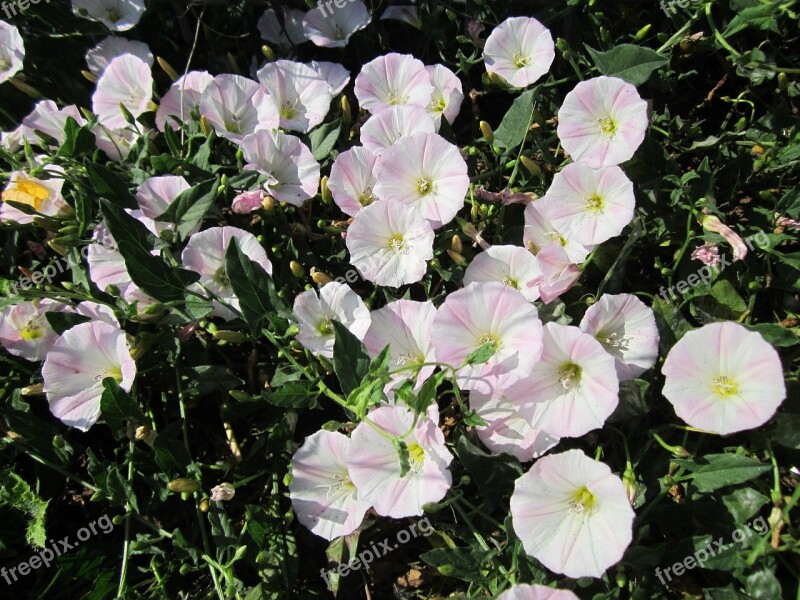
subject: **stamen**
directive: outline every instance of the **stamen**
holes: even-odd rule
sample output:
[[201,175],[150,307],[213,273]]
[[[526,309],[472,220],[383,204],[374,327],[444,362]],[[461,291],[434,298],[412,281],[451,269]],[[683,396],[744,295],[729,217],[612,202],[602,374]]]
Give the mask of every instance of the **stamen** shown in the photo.
[[713,391],[718,395],[724,397],[729,397],[736,394],[739,388],[733,380],[726,376],[719,376],[714,379],[712,387]]

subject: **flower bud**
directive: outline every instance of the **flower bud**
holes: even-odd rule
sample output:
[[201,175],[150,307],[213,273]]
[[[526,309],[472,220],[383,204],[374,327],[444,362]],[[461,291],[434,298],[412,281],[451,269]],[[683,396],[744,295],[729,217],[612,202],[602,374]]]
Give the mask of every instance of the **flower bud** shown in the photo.
[[290,269],[293,275],[298,278],[302,278],[305,277],[305,270],[299,262],[295,261],[290,261]]
[[265,44],[261,46],[262,55],[263,54],[267,61],[272,62],[276,61],[276,55],[269,45]]
[[213,130],[213,127],[206,117],[204,116],[205,115],[201,116],[199,121],[201,130],[207,138]]
[[178,493],[192,493],[200,489],[200,485],[196,480],[185,478],[178,478],[169,482],[168,487],[170,491]]
[[273,213],[275,209],[275,199],[269,195],[265,195],[263,199],[262,204],[264,211],[268,215]]
[[315,283],[320,286],[324,286],[334,280],[331,277],[324,273],[316,270],[317,269],[312,268],[311,277],[314,282]]
[[327,175],[322,177],[320,183],[321,195],[322,199],[326,204],[330,204],[333,199],[332,194],[328,186],[329,177]]
[[352,123],[352,113],[348,98],[343,95],[340,102],[342,121],[344,128],[349,128]]
[[236,344],[246,343],[250,338],[246,333],[239,331],[218,330],[212,334],[215,339]]
[[156,59],[159,65],[170,78],[173,82],[179,79],[179,75],[176,71],[165,59],[161,57],[157,57]]
[[148,446],[152,447],[154,443],[157,436],[157,433],[151,429],[148,425],[142,425],[137,428],[135,432],[135,437],[136,441],[141,441],[148,445]]
[[239,214],[249,214],[263,208],[263,196],[261,190],[254,190],[252,191],[242,192],[233,199],[231,207],[232,212]]
[[44,394],[43,383],[36,383],[38,384],[33,384],[26,387],[21,390],[21,396],[35,396]]
[[81,73],[90,83],[95,84],[97,83],[97,78],[94,74],[90,72],[85,70],[81,70]]
[[232,499],[235,495],[235,489],[233,485],[228,483],[223,483],[211,489],[211,501],[217,502],[228,501]]
[[537,163],[533,160],[523,155],[520,157],[520,161],[529,173],[533,176],[541,176],[541,169]]
[[454,252],[451,250],[446,250],[451,259],[459,266],[466,267],[468,263],[464,257],[459,253]]
[[487,121],[480,121],[479,126],[482,133],[483,137],[487,144],[492,145],[494,140],[494,134],[492,128]]
[[461,254],[463,251],[463,243],[458,235],[454,235],[451,241],[451,250],[456,253]]
[[789,82],[787,74],[784,72],[780,72],[777,77],[778,87],[780,91],[784,92],[788,90]]

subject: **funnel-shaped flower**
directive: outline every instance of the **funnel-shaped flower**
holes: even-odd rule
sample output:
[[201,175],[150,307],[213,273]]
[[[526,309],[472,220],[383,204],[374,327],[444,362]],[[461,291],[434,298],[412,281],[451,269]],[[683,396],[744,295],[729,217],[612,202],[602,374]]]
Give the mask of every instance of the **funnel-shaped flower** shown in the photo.
[[200,102],[200,112],[212,125],[218,135],[235,143],[240,143],[245,136],[261,130],[271,131],[279,126],[279,115],[274,100],[253,80],[238,75],[224,74],[215,77],[213,81],[206,86]]
[[7,81],[22,69],[25,55],[25,50],[23,40],[17,27],[4,21],[0,21],[0,83]]
[[262,86],[268,93],[277,107],[279,115],[281,128],[305,133],[323,121],[329,110],[332,98],[329,86],[324,77],[315,69],[305,64],[287,60],[279,60],[268,64],[258,71],[258,78]]
[[549,30],[537,20],[529,17],[513,17],[507,19],[492,31],[486,41],[484,48],[484,59],[487,72],[497,74],[514,87],[523,88],[537,81],[548,72],[555,57],[555,47]]
[[148,45],[145,43],[118,36],[109,36],[87,52],[86,57],[87,64],[89,71],[97,77],[101,76],[105,69],[113,59],[126,54],[130,54],[136,56],[152,67],[154,63],[154,57]]
[[536,257],[524,248],[516,246],[502,246],[494,245],[476,256],[467,268],[464,274],[464,286],[477,282],[494,281],[503,283],[521,292],[525,299],[532,302],[539,298],[539,286],[544,279]]
[[98,81],[96,90],[92,97],[93,111],[104,126],[110,129],[121,129],[128,126],[125,116],[120,107],[121,104],[135,119],[151,108],[153,80],[150,67],[144,60],[131,54],[125,54],[112,60],[105,69]]
[[386,108],[372,115],[362,127],[361,132],[361,141],[364,146],[378,157],[400,139],[422,133],[435,133],[437,128],[433,120],[425,110],[416,106],[398,105]]
[[286,50],[290,49],[295,45],[308,41],[303,24],[304,12],[300,10],[283,7],[283,25],[279,19],[274,9],[270,8],[262,15],[257,24],[258,29],[263,39]]
[[373,203],[376,199],[373,190],[377,181],[374,175],[377,156],[364,147],[356,146],[338,155],[332,166],[328,186],[338,207],[346,214],[350,216],[355,216],[365,207]]
[[59,336],[51,327],[46,317],[46,313],[51,311],[64,312],[68,307],[62,303],[47,299],[31,302],[23,302],[7,307],[0,312],[0,344],[10,353],[30,361],[41,361],[54,346]]
[[579,600],[578,596],[568,590],[561,590],[541,585],[518,584],[509,589],[498,596],[497,600]]
[[337,5],[330,11],[323,7],[321,2],[317,8],[310,9],[302,20],[305,31],[306,37],[316,45],[323,47],[343,47],[347,45],[352,35],[358,31],[365,28],[371,21],[371,17],[365,3],[361,0],[350,0],[342,6]]
[[464,96],[461,80],[449,69],[442,64],[425,67],[430,77],[434,90],[431,102],[427,109],[436,124],[436,130],[438,131],[442,117],[452,124],[460,112]]
[[72,0],[73,12],[79,16],[94,21],[100,22],[112,31],[125,31],[131,29],[138,23],[145,11],[145,5],[144,0]]
[[374,114],[384,108],[394,105],[412,105],[427,109],[431,101],[434,89],[423,63],[410,55],[391,53],[372,60],[363,66],[355,82],[355,94],[361,107]]
[[174,119],[184,123],[189,122],[193,111],[199,111],[202,97],[207,87],[215,80],[207,71],[191,71],[174,82],[161,100],[156,115],[156,125],[159,131],[163,131],[168,124],[173,129],[179,128]]

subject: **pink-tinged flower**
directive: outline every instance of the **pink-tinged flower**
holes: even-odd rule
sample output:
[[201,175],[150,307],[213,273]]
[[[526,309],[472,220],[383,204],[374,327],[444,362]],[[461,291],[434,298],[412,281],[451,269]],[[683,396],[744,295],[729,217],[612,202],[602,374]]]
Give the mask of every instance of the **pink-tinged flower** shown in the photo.
[[[172,202],[181,194],[191,188],[188,182],[181,176],[166,175],[153,177],[146,180],[137,188],[136,199],[143,214],[148,218],[153,220],[156,230],[156,234],[160,236],[162,231],[175,229],[172,225],[168,223],[155,221],[159,217],[165,213]],[[190,234],[191,235],[199,229],[200,223]]]
[[24,43],[17,27],[4,21],[0,21],[0,83],[7,81],[23,68],[25,53]]
[[464,198],[469,186],[468,167],[457,147],[436,134],[417,134],[400,140],[382,155],[376,166],[377,182],[374,193],[382,200],[401,203],[414,208],[436,229],[450,222],[464,205]]
[[134,146],[143,138],[147,138],[152,137],[152,130],[147,129],[139,125],[139,133],[131,127],[126,127],[118,129],[112,129],[105,126],[100,122],[93,130],[96,140],[96,144],[97,148],[104,152],[111,160],[118,162],[122,162],[126,160]]
[[400,139],[418,134],[435,133],[437,129],[436,125],[428,113],[423,109],[415,106],[403,105],[389,106],[372,115],[362,127],[361,132],[361,143],[376,156],[380,156]]
[[161,100],[156,115],[156,125],[159,131],[163,131],[168,124],[173,130],[179,128],[174,119],[184,123],[190,121],[192,112],[196,111],[199,113],[201,100],[207,87],[215,80],[207,71],[191,71],[174,82]]
[[365,28],[371,21],[371,17],[365,3],[361,0],[349,0],[344,6],[336,6],[332,11],[322,7],[322,3],[316,8],[309,10],[303,19],[303,24],[307,38],[317,46],[326,47],[343,47],[347,45],[351,36],[355,33]]
[[686,333],[670,351],[662,368],[666,380],[662,393],[672,404],[677,415],[692,427],[723,435],[759,427],[770,419],[786,397],[786,392],[781,361],[775,349],[759,335],[734,322],[716,322]]
[[523,241],[525,246],[537,255],[545,247],[552,242],[557,242],[562,247],[572,263],[579,264],[585,260],[591,250],[563,231],[555,227],[550,216],[553,208],[545,197],[527,204],[524,213],[525,224]]
[[559,437],[578,437],[602,426],[618,404],[619,381],[614,366],[615,360],[595,338],[575,327],[549,323],[544,326],[544,350],[540,360],[532,370],[530,376],[517,385],[520,389],[508,390],[508,397],[520,400],[519,410],[532,426]]
[[486,41],[484,48],[484,59],[487,72],[501,77],[514,87],[523,88],[534,83],[547,73],[555,57],[555,46],[549,30],[536,19],[527,17],[513,17],[507,19],[492,31]]
[[691,255],[692,259],[701,261],[705,265],[712,267],[716,267],[720,262],[719,248],[717,244],[711,243],[707,243],[694,249]]
[[120,324],[112,308],[107,305],[89,301],[85,301],[77,305],[73,311],[77,314],[98,321],[104,322],[119,328]]
[[240,144],[245,160],[259,172],[267,176],[267,180],[264,184],[267,193],[276,199],[300,207],[308,199],[316,195],[320,180],[320,166],[306,145],[297,137],[278,131],[273,132],[261,130],[245,137]]
[[443,65],[425,66],[434,89],[431,102],[427,109],[438,129],[443,116],[451,125],[459,114],[464,97],[461,81],[452,71]]
[[393,5],[386,7],[379,20],[395,20],[404,22],[418,29],[422,29],[422,23],[419,17],[419,9],[415,6],[406,6]]
[[572,163],[564,167],[555,177],[545,197],[550,221],[557,229],[565,232],[566,236],[581,244],[589,246],[599,244],[620,234],[633,218],[635,206],[633,184],[619,167],[615,166],[593,169],[582,163]]
[[367,149],[363,147],[356,146],[338,155],[332,166],[328,186],[333,196],[334,201],[344,213],[350,216],[356,216],[364,207],[373,203],[376,199],[373,190],[377,180],[374,175],[374,170],[377,160],[377,156]]
[[492,192],[478,186],[474,191],[475,197],[488,202],[499,202],[505,205],[518,204],[528,204],[538,199],[538,196],[531,192],[513,192],[506,188],[499,192]]
[[232,202],[232,212],[239,214],[249,214],[263,208],[264,193],[260,190],[251,191],[243,192],[237,195]]
[[92,98],[93,106],[93,111],[104,126],[110,129],[121,129],[129,126],[119,105],[124,106],[133,117],[137,117],[151,109],[153,81],[150,66],[140,58],[131,54],[125,54],[112,60],[105,69],[98,81],[96,90]]
[[335,331],[331,321],[336,320],[346,327],[353,335],[362,341],[371,323],[370,312],[361,299],[347,284],[332,281],[320,288],[319,293],[312,289],[303,292],[296,297],[293,308],[299,329],[297,340],[314,354],[332,359],[335,340]]
[[263,39],[282,48],[287,50],[308,40],[303,24],[304,12],[300,10],[283,7],[283,25],[279,19],[276,12],[271,8],[266,11],[259,20],[257,26]]
[[[377,357],[388,344],[390,360],[389,370],[409,368],[409,370],[392,375],[392,380],[386,387],[387,394],[391,393],[391,389],[401,382],[413,378],[414,372],[410,367],[435,361],[431,337],[431,331],[437,308],[429,301],[423,302],[401,299],[392,302],[380,309],[371,312],[371,324],[363,341],[368,352],[372,358]],[[415,380],[415,390],[419,389],[435,370],[435,366],[425,366],[420,368]]]
[[534,429],[520,412],[518,408],[506,398],[502,391],[491,394],[472,391],[469,399],[470,407],[483,419],[487,422],[489,426],[480,426],[476,428],[479,437],[486,447],[493,452],[510,454],[523,462],[528,462],[543,455],[558,443],[559,439],[539,429]]
[[310,66],[318,72],[321,78],[327,82],[331,96],[336,96],[342,92],[349,82],[351,77],[349,72],[345,67],[338,63],[319,61],[311,61]]
[[125,31],[131,29],[138,23],[145,11],[144,0],[72,0],[73,12],[78,16],[101,23],[113,31]]
[[434,89],[423,63],[410,55],[392,53],[376,58],[363,66],[355,81],[355,94],[361,107],[373,114],[388,106],[397,105],[413,105],[426,109],[430,104]]
[[59,337],[50,325],[46,317],[46,312],[65,312],[69,308],[62,303],[47,299],[28,302],[23,302],[7,307],[0,312],[0,344],[10,353],[30,361],[42,361],[55,344]]
[[48,354],[42,368],[44,387],[52,414],[67,425],[86,431],[97,421],[100,415],[100,401],[103,390],[102,380],[109,377],[115,380],[123,390],[130,391],[136,374],[136,365],[130,353],[124,330],[116,326],[103,321],[92,321],[74,326],[63,334]]
[[477,255],[467,268],[464,274],[464,286],[476,282],[497,281],[520,291],[527,301],[532,302],[539,298],[539,291],[538,287],[544,278],[536,257],[524,248],[512,245],[504,246],[496,245]]
[[14,130],[5,132],[0,132],[0,146],[11,153],[17,153],[23,146],[24,127],[21,125]]
[[411,431],[402,441],[408,454],[409,470],[403,476],[399,452],[391,440],[379,433],[366,423],[360,423],[353,432],[348,463],[350,477],[363,498],[371,503],[379,515],[400,518],[423,515],[425,504],[441,501],[453,482],[448,467],[454,458],[446,447],[444,436],[438,425],[426,415],[421,415],[416,423],[414,413],[401,405],[380,407],[371,411],[367,417],[378,427],[388,434],[399,437]]
[[702,218],[701,222],[704,230],[710,231],[720,235],[733,247],[733,261],[743,260],[747,254],[748,250],[747,246],[740,236],[729,227],[723,223],[719,218],[713,215],[705,214]]
[[557,133],[566,152],[577,162],[583,162],[593,168],[620,164],[630,159],[644,139],[649,120],[647,113],[647,103],[639,95],[635,87],[618,78],[603,76],[580,82],[566,97],[559,111]]
[[67,118],[72,117],[80,127],[86,124],[86,120],[75,105],[70,105],[60,109],[52,100],[43,100],[36,104],[33,111],[22,120],[22,135],[32,146],[43,146],[42,141],[35,132],[41,132],[55,139],[58,144],[63,144],[65,140],[65,130]]
[[495,282],[472,283],[463,289],[449,294],[438,311],[433,328],[433,340],[437,361],[459,368],[471,353],[487,344],[494,347],[495,353],[488,361],[482,364],[465,366],[458,370],[458,383],[463,389],[476,390],[491,393],[528,376],[542,354],[543,327],[536,310],[519,292],[504,284]]
[[272,275],[272,265],[264,249],[253,234],[235,227],[227,226],[212,228],[195,234],[191,237],[181,256],[184,268],[200,273],[201,277],[198,283],[191,288],[203,294],[203,287],[220,299],[211,301],[214,307],[213,314],[227,320],[235,318],[235,313],[220,302],[224,302],[238,311],[240,302],[235,295],[226,271],[225,264],[226,253],[233,239],[237,240],[240,249],[249,259],[259,264],[268,274]]
[[587,577],[600,578],[606,570],[620,560],[632,540],[632,526],[635,514],[629,503],[623,482],[607,465],[589,458],[581,450],[570,450],[562,453],[546,456],[534,463],[530,470],[517,480],[510,502],[513,527],[520,539],[526,552],[552,571],[572,578]]
[[620,381],[628,381],[636,378],[654,365],[658,357],[659,335],[653,311],[635,296],[630,294],[611,295],[606,293],[597,302],[588,308],[580,324],[581,330],[595,337],[615,359],[616,370]]
[[314,533],[329,541],[351,533],[359,527],[366,513],[371,507],[370,503],[361,498],[349,475],[347,462],[352,444],[350,438],[338,432],[320,430],[307,438],[292,458],[292,478],[288,488],[293,508],[300,522]]
[[154,57],[147,44],[136,40],[131,40],[118,36],[109,36],[87,52],[86,59],[89,71],[97,77],[100,77],[105,69],[113,59],[126,54],[130,54],[138,57],[152,67],[154,63]]
[[776,223],[776,227],[780,227],[797,230],[800,229],[800,221],[795,220],[785,216],[780,215],[779,213],[775,213]]
[[541,585],[518,584],[507,590],[498,596],[497,600],[579,600],[578,596],[568,590],[561,590]]
[[544,278],[539,285],[539,292],[540,298],[544,304],[548,304],[565,293],[577,282],[581,275],[581,269],[571,261],[565,249],[558,242],[551,242],[538,252],[536,259]]
[[362,209],[348,228],[346,242],[351,258],[351,263],[365,279],[382,286],[395,287],[418,282],[424,277],[427,269],[427,261],[433,258],[433,248],[434,232],[430,225],[412,208],[391,202],[378,201]]
[[[49,164],[44,167],[44,172],[36,178],[22,171],[12,172],[8,183],[0,196],[0,221],[11,221],[21,224],[29,224],[33,222],[34,216],[19,209],[9,203],[24,205],[36,214],[47,216],[56,216],[66,214],[71,210],[61,194],[64,182],[64,169],[57,165]],[[43,166],[43,157],[36,157],[35,161],[38,167]]]
[[206,87],[200,100],[200,112],[212,125],[218,135],[235,143],[240,143],[244,137],[257,131],[275,129],[279,126],[280,120],[275,102],[255,81],[238,75],[225,74],[216,76]]
[[328,82],[318,71],[306,64],[287,60],[279,60],[268,64],[258,71],[258,78],[263,88],[270,95],[278,110],[281,128],[306,133],[323,121],[329,110],[332,98]]

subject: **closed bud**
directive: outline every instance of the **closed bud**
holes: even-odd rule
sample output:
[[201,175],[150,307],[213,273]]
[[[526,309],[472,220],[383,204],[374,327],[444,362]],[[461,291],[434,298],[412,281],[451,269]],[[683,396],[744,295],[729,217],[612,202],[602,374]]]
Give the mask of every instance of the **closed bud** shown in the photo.
[[298,278],[303,278],[306,273],[304,268],[299,262],[295,261],[290,261],[290,269],[293,275]]
[[21,396],[35,396],[44,394],[43,383],[37,383],[26,387],[21,390]]
[[494,134],[492,129],[488,122],[484,121],[480,121],[479,126],[482,133],[484,139],[489,145],[493,144],[494,138]]
[[333,199],[332,194],[328,186],[329,177],[327,175],[322,177],[320,183],[321,195],[322,199],[326,204],[330,204]]
[[215,339],[231,343],[238,344],[246,343],[250,338],[246,333],[239,331],[219,330],[212,334]]
[[294,336],[298,334],[300,330],[299,331],[299,327],[296,326],[298,325],[291,325],[287,330],[286,334],[288,335],[286,336]]
[[211,501],[219,502],[232,500],[235,495],[235,489],[233,485],[228,483],[223,483],[211,489]]
[[210,505],[209,499],[208,498],[204,498],[200,501],[199,506],[199,508],[201,512],[206,513],[208,512]]
[[789,84],[788,75],[784,72],[780,72],[777,77],[778,85],[779,90],[783,92],[787,91]]
[[276,55],[269,45],[264,44],[261,48],[262,53],[267,60],[268,61],[273,63],[276,59]]
[[324,273],[316,270],[312,268],[311,276],[313,281],[319,286],[323,286],[333,281],[331,277]]
[[95,84],[97,83],[97,78],[94,74],[90,72],[85,70],[81,70],[81,73],[85,79],[87,79],[90,83]]
[[25,83],[16,77],[12,77],[7,81],[10,83],[20,91],[32,98],[38,100],[44,97],[40,92],[33,87],[26,83]]
[[231,52],[227,52],[226,55],[229,64],[233,73],[241,75],[242,71],[239,65],[237,60]]
[[213,130],[213,127],[206,117],[204,115],[200,117],[200,126],[201,130],[206,137],[210,135]]
[[59,240],[64,238],[57,238],[47,242],[48,247],[49,247],[58,254],[62,256],[67,256],[67,249],[65,245]]
[[520,157],[520,161],[527,171],[533,176],[541,176],[541,169],[537,163],[533,160],[523,155]]
[[630,463],[623,474],[623,482],[629,503],[633,506],[637,495],[637,485],[635,479],[635,475]]
[[130,356],[135,362],[145,356],[151,345],[150,342],[138,342],[130,351]]
[[172,81],[179,79],[179,75],[175,69],[162,57],[157,57],[156,59],[159,65],[165,73],[169,76]]
[[759,156],[764,154],[764,148],[756,143],[751,149],[751,154],[754,155]]
[[185,478],[178,478],[169,482],[168,487],[170,491],[177,493],[193,493],[200,489],[200,485],[196,480]]
[[157,436],[157,433],[151,429],[148,425],[142,425],[137,428],[135,432],[135,437],[136,441],[141,441],[148,445],[148,446],[152,447]]
[[457,253],[449,249],[447,252],[451,259],[459,266],[466,267],[468,263],[464,257],[459,253]]
[[271,196],[265,195],[263,200],[262,205],[266,214],[273,214],[275,207],[275,199]]
[[651,24],[648,24],[643,27],[636,33],[635,38],[636,41],[640,41],[646,37],[652,26]]
[[463,251],[463,244],[460,237],[458,235],[454,235],[451,241],[451,250],[456,253],[461,254]]
[[343,95],[340,100],[341,114],[342,122],[345,129],[349,128],[352,123],[352,114],[350,105],[349,101],[347,97]]

